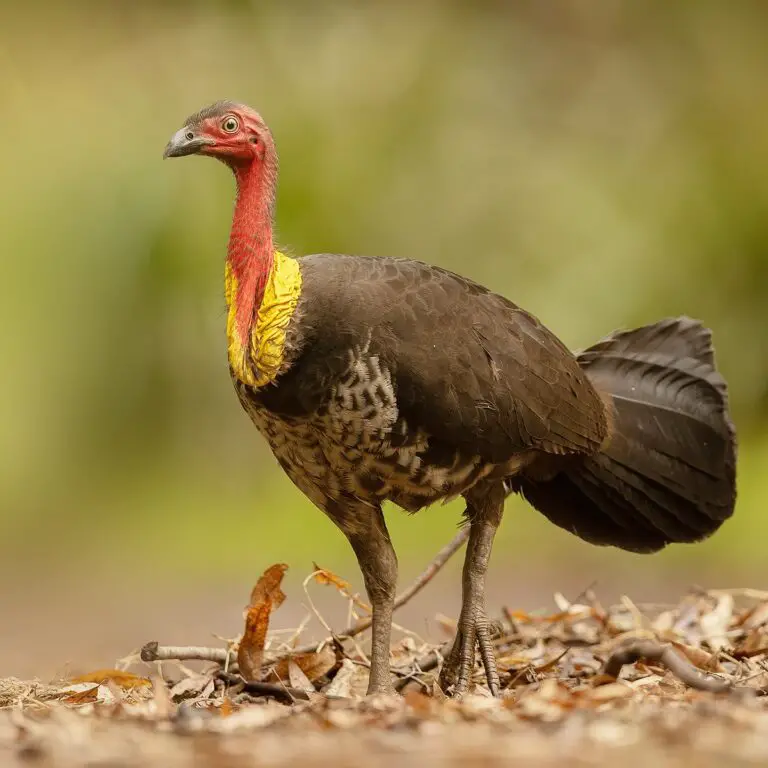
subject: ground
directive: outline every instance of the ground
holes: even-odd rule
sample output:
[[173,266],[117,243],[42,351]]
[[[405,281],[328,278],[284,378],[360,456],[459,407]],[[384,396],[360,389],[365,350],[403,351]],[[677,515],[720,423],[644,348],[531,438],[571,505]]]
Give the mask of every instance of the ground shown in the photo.
[[[479,665],[471,694],[457,702],[446,697],[435,682],[447,645],[428,644],[410,631],[392,648],[392,670],[400,696],[366,699],[367,658],[360,640],[367,606],[335,575],[319,568],[306,580],[333,587],[349,602],[353,624],[321,643],[300,644],[302,627],[290,635],[268,632],[271,612],[285,600],[280,586],[285,565],[269,568],[253,589],[242,636],[212,648],[163,646],[153,642],[106,669],[48,684],[11,678],[0,679],[0,765],[145,767],[268,766],[391,766],[515,765],[636,766],[736,766],[768,763],[768,594],[753,590],[692,590],[670,605],[637,605],[627,597],[606,609],[589,590],[574,602],[555,594],[556,612],[524,613],[503,608],[495,625],[495,643],[504,692],[499,700],[490,697]],[[427,582],[442,563],[436,563],[407,591],[409,597]],[[443,618],[448,634],[453,623]]]

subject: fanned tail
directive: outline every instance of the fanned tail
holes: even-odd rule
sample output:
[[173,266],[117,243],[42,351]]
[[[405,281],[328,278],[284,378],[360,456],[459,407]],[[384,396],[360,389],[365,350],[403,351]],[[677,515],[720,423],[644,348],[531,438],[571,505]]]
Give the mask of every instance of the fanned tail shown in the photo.
[[715,368],[710,331],[695,321],[681,316],[629,331],[614,333],[578,355],[578,361],[597,389],[612,401],[614,419],[612,436],[600,453],[588,459],[576,459],[546,480],[523,476],[515,479],[513,486],[552,522],[595,544],[610,545],[637,552],[652,552],[672,542],[691,542],[710,536],[733,512],[735,497],[736,436],[728,411],[726,383]]

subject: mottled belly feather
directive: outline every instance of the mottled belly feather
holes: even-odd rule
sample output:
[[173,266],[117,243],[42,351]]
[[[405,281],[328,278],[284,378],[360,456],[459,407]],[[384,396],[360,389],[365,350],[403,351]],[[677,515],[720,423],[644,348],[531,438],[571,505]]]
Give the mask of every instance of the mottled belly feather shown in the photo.
[[438,500],[450,498],[460,494],[491,473],[509,474],[512,466],[500,468],[483,461],[480,457],[464,455],[446,446],[436,444],[429,434],[410,425],[400,414],[390,373],[366,346],[349,351],[349,363],[345,372],[332,387],[325,404],[310,416],[295,418],[277,414],[265,408],[256,392],[242,382],[235,381],[240,400],[256,426],[266,439],[282,468],[313,503],[327,512],[330,503],[357,502],[376,506],[389,499],[408,511],[416,511]]

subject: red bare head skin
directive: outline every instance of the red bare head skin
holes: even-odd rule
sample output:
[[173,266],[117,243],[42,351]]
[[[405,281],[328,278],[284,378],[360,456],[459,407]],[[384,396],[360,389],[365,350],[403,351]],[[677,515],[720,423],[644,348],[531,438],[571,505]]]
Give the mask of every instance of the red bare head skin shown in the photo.
[[271,149],[274,153],[274,146],[269,129],[259,114],[248,106],[230,101],[219,101],[205,108],[185,120],[184,125],[172,138],[165,150],[164,157],[174,157],[192,154],[198,154],[216,157],[231,166],[263,161]]
[[245,105],[229,101],[219,101],[187,118],[183,127],[173,135],[164,152],[164,157],[176,157],[197,154],[219,159],[232,169],[237,183],[237,197],[228,250],[228,263],[237,282],[236,310],[238,332],[245,341],[261,302],[274,257],[272,225],[277,175],[277,156],[271,133],[259,114]]

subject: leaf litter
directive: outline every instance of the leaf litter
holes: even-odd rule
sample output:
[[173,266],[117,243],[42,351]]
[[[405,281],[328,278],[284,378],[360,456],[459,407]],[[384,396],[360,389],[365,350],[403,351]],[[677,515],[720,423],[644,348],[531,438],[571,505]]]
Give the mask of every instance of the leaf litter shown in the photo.
[[[47,685],[10,678],[0,680],[0,757],[47,756],[58,765],[77,765],[89,748],[115,765],[226,765],[223,755],[241,755],[236,765],[346,764],[388,765],[387,754],[398,750],[398,765],[508,764],[513,755],[520,765],[568,764],[601,765],[620,759],[629,767],[657,755],[661,765],[743,765],[768,761],[768,594],[750,590],[692,590],[671,606],[638,606],[628,598],[604,608],[590,588],[575,603],[555,594],[554,610],[531,613],[504,606],[492,626],[503,696],[492,699],[478,664],[470,693],[458,702],[443,695],[436,680],[449,644],[430,644],[408,633],[392,647],[391,670],[399,697],[364,697],[369,668],[365,654],[344,633],[301,647],[302,632],[269,632],[274,612],[286,599],[281,582],[288,566],[279,563],[266,570],[251,592],[241,637],[210,648],[162,646],[154,641],[109,669],[101,669]],[[315,565],[313,582],[334,587],[353,611],[368,609],[345,579]],[[127,741],[149,751],[124,752]],[[204,668],[191,670],[184,662],[193,658]],[[165,750],[174,757],[151,761]],[[260,733],[257,751],[250,737]]]

